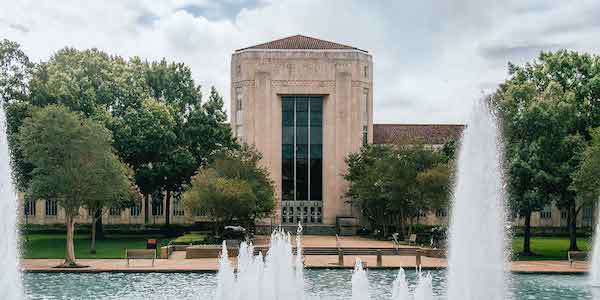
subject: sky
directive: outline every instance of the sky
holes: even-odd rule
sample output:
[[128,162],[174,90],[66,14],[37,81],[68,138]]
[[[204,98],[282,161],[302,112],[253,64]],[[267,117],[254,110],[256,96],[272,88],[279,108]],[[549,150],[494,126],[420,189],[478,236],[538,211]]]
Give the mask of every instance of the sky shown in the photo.
[[491,92],[506,78],[508,62],[521,64],[536,58],[540,51],[566,49],[596,53],[600,53],[600,1],[509,0],[501,1],[477,0],[365,1],[336,0],[221,0],[110,0],[98,1],[76,0],[2,0],[0,4],[0,37],[17,41],[33,61],[45,61],[56,51],[67,46],[82,49],[95,47],[112,54],[184,62],[191,67],[194,77],[206,95],[213,84],[222,93],[229,109],[229,66],[232,52],[237,49],[297,34],[301,34],[354,46],[368,51],[374,56],[374,122],[379,123],[465,123],[474,101]]

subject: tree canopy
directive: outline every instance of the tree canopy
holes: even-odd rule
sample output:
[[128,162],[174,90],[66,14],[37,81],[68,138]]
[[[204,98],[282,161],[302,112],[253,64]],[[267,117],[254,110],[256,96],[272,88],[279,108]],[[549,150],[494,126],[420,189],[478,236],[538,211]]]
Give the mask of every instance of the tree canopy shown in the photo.
[[[161,201],[164,194],[169,198],[172,192],[180,192],[198,168],[209,163],[217,152],[238,147],[227,123],[222,98],[213,87],[208,99],[202,102],[201,87],[195,83],[190,68],[182,63],[173,63],[163,59],[159,61],[145,61],[138,57],[127,59],[106,53],[96,49],[82,50],[67,48],[58,51],[47,61],[32,65],[16,43],[5,41],[0,46],[3,74],[17,74],[1,82],[0,91],[5,91],[10,100],[7,106],[7,127],[13,173],[18,189],[24,191],[30,183],[32,167],[24,159],[15,144],[18,133],[24,119],[30,115],[33,108],[59,104],[98,122],[111,131],[114,137],[112,145],[120,159],[132,168],[137,185],[146,197],[146,208],[149,195],[155,195],[152,201]],[[166,210],[170,209],[168,200]]]
[[215,160],[205,168],[200,169],[183,195],[183,204],[189,211],[198,210],[203,211],[215,220],[218,231],[222,230],[221,225],[236,222],[244,226],[252,227],[256,219],[268,216],[273,210],[275,206],[274,188],[267,169],[259,165],[261,155],[252,147],[244,145],[241,149],[220,153]]
[[35,199],[55,200],[64,210],[67,229],[67,251],[65,265],[70,266],[75,265],[75,259],[73,245],[74,217],[78,215],[79,209],[96,201],[104,202],[108,201],[113,202],[130,197],[130,186],[125,167],[112,150],[110,132],[100,124],[71,111],[60,105],[50,105],[42,109],[40,108],[33,110],[31,117],[26,118],[19,134],[19,145],[24,159],[33,166],[31,181],[27,192]]
[[568,219],[571,241],[571,250],[576,250],[576,222],[579,211],[586,203],[577,200],[575,192],[569,188],[572,184],[572,175],[579,165],[581,151],[590,137],[587,129],[600,125],[600,57],[569,51],[542,52],[537,60],[521,66],[509,65],[510,78],[501,85],[492,97],[492,101],[501,119],[504,138],[508,188],[511,205],[514,211],[525,218],[525,227],[524,252],[529,252],[528,237],[531,213],[553,203],[568,211]]
[[421,145],[366,145],[359,152],[351,154],[346,159],[348,170],[344,177],[351,183],[346,194],[354,206],[358,207],[374,228],[382,230],[384,235],[388,234],[388,230],[394,228],[403,233],[407,224],[427,212],[445,208],[450,192],[452,164],[442,150],[434,150]]

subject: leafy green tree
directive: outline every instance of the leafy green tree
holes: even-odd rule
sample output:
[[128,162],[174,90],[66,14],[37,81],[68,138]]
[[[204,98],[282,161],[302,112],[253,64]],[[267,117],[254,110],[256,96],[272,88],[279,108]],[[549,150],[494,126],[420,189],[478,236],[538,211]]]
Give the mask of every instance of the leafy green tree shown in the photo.
[[216,159],[205,168],[200,169],[193,178],[189,187],[183,194],[183,205],[189,210],[199,209],[205,211],[214,219],[217,233],[221,231],[223,225],[236,221],[247,227],[253,227],[257,219],[267,216],[272,213],[275,205],[275,198],[273,184],[267,169],[259,165],[261,157],[260,153],[250,146],[244,145],[239,150],[227,151],[218,155]]
[[122,159],[136,171],[135,178],[140,190],[144,196],[145,206],[145,222],[148,222],[149,195],[161,190],[164,185],[164,179],[165,175],[161,163],[173,149],[177,141],[175,130],[176,126],[176,121],[169,107],[163,103],[151,98],[144,101],[139,109],[129,109],[122,117],[117,119],[112,125],[114,136],[114,144],[117,152],[121,154]]
[[[85,199],[83,205],[91,214],[92,223],[91,226],[91,236],[90,253],[95,254],[96,250],[97,222],[110,208],[117,208],[121,209],[132,206],[141,200],[141,196],[132,176],[133,172],[128,167],[117,160],[106,160],[107,169],[120,169],[127,174],[126,182],[122,176],[116,176],[111,172],[102,172],[99,179],[107,184],[113,185],[117,193],[99,193]],[[115,164],[112,166],[109,164]]]
[[414,221],[418,222],[422,213],[445,207],[449,196],[451,168],[446,155],[441,151],[427,148],[421,145],[366,145],[360,152],[351,154],[346,159],[348,170],[344,178],[349,181],[350,185],[346,195],[354,205],[360,208],[363,214],[374,228],[381,229],[382,235],[387,236],[389,230],[395,228],[404,234],[404,229]]
[[21,50],[19,44],[6,39],[0,40],[0,99],[3,102],[9,102],[19,100],[27,99],[28,95],[28,87],[29,79],[33,65],[26,54]]
[[33,199],[55,199],[65,212],[65,221],[67,229],[66,248],[66,256],[62,267],[77,267],[74,249],[75,218],[80,208],[86,206],[86,201],[124,197],[128,192],[128,179],[125,173],[125,167],[120,162],[112,150],[110,132],[100,124],[71,111],[61,105],[50,105],[45,108],[34,110],[31,117],[26,119],[19,133],[19,142],[25,160],[34,166],[28,191]]
[[582,155],[582,159],[578,169],[572,175],[573,179],[571,189],[576,192],[578,200],[582,203],[588,204],[600,200],[600,128],[591,129],[590,131],[591,140]]
[[497,90],[492,99],[501,119],[505,139],[508,188],[513,210],[525,218],[525,227],[524,252],[529,255],[529,221],[531,213],[552,202],[568,212],[567,224],[570,236],[570,250],[577,250],[576,234],[577,226],[576,220],[582,206],[571,189],[572,174],[577,168],[582,147],[589,138],[588,128],[600,126],[600,106],[596,100],[600,97],[600,57],[568,51],[559,51],[554,53],[541,53],[538,60],[521,66],[509,65],[510,78]]
[[[170,222],[170,199],[172,192],[180,192],[198,168],[210,162],[215,153],[225,149],[234,149],[238,146],[227,123],[222,99],[215,89],[211,89],[209,100],[203,103],[200,88],[193,80],[189,67],[181,63],[172,63],[165,60],[149,62],[136,57],[126,60],[121,57],[107,54],[96,49],[82,50],[65,48],[56,52],[48,61],[40,63],[31,68],[31,76],[23,76],[23,86],[29,89],[29,94],[19,98],[14,108],[8,109],[9,137],[15,136],[29,109],[54,104],[61,104],[101,123],[113,132],[114,146],[120,158],[133,169],[136,182],[145,196],[146,208],[145,215],[148,216],[148,199],[151,194],[166,194],[166,224]],[[18,148],[10,144],[14,174],[20,187],[26,184],[31,168],[21,159]],[[17,62],[27,62],[26,56],[22,59],[20,50],[11,44],[5,48],[12,49],[6,60],[15,66]],[[98,238],[102,238],[101,210],[96,210],[95,217],[98,221],[96,226]],[[12,90],[18,90],[19,86],[13,83]]]

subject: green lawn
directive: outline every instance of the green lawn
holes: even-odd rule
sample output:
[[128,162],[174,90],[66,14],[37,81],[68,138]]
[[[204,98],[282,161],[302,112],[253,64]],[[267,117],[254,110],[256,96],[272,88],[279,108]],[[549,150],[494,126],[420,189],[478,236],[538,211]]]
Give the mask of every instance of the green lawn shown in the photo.
[[[159,246],[167,245],[169,239],[160,236],[138,235],[107,235],[105,239],[96,241],[97,254],[90,254],[90,241],[89,234],[77,234],[75,242],[75,250],[77,258],[122,258],[126,248],[133,249],[145,248],[147,239],[153,238],[158,240]],[[64,258],[65,254],[65,234],[28,234],[29,241],[25,241],[25,236],[22,236],[22,253],[24,258]]]
[[192,243],[196,242],[197,243],[205,241],[207,238],[207,233],[196,231],[192,231],[176,238],[174,242],[181,243]]
[[[531,251],[536,254],[536,256],[526,257],[519,257],[518,253],[522,251],[523,241],[523,237],[516,237],[513,241],[513,260],[567,260],[567,250],[569,247],[569,239],[565,237],[533,237],[531,240]],[[578,238],[578,247],[583,251],[588,251],[589,247],[588,239],[584,238]]]

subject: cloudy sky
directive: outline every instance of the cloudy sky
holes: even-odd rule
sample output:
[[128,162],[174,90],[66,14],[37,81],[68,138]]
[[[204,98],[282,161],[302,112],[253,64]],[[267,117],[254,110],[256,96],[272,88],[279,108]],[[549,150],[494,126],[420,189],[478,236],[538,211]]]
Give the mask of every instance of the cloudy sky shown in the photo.
[[109,1],[18,0],[0,2],[0,37],[18,41],[34,61],[45,60],[55,51],[66,46],[81,48],[95,47],[114,54],[181,61],[191,66],[195,78],[205,89],[214,84],[225,96],[228,108],[229,63],[231,54],[235,49],[291,35],[302,34],[351,45],[368,50],[374,57],[374,121],[382,123],[460,123],[465,121],[472,102],[486,92],[492,91],[506,76],[507,61],[522,63],[534,58],[542,50],[570,49],[600,53],[600,1],[590,0],[567,1],[537,0],[515,0],[499,1],[477,0],[368,1],[286,0],[120,0]]

